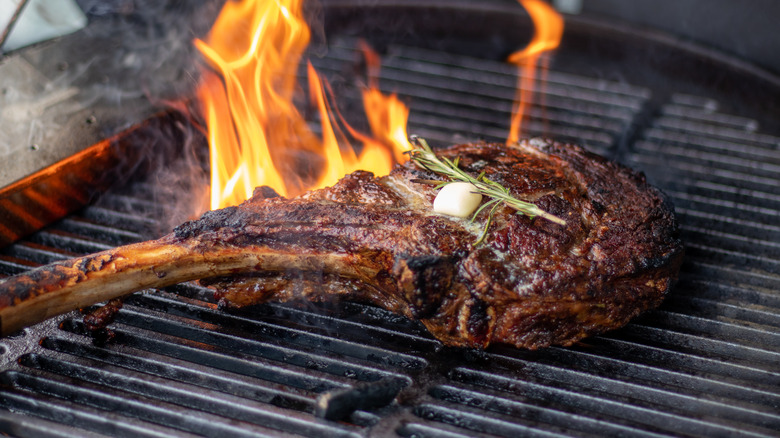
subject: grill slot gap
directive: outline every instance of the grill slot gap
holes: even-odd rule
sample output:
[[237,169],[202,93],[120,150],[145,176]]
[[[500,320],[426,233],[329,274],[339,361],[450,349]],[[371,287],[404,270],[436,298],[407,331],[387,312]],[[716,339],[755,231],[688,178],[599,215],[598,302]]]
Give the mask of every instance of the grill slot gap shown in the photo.
[[[595,342],[583,345],[582,349],[553,349],[542,354],[514,354],[515,357],[495,357],[496,364],[507,371],[525,380],[539,383],[558,382],[558,386],[569,387],[578,387],[585,385],[605,391],[611,387],[614,394],[641,393],[634,391],[626,391],[620,382],[648,387],[653,391],[664,391],[742,408],[759,410],[770,414],[774,413],[773,407],[780,401],[780,396],[759,388],[753,388],[729,382],[729,378],[724,375],[696,373],[690,369],[676,367],[676,362],[683,363],[679,358],[672,358],[665,352],[658,354],[654,350],[639,347],[635,345],[628,347],[628,354],[616,353],[613,348],[605,348],[610,342],[595,337]],[[585,383],[584,374],[600,379],[615,380],[614,384]],[[614,342],[612,346],[619,346],[620,342]],[[742,380],[748,380],[742,375]],[[670,358],[667,365],[666,358]]]
[[[761,312],[765,311],[769,314],[768,318],[775,319],[780,311],[780,297],[770,292],[753,289],[745,286],[739,287],[712,281],[712,277],[708,277],[706,269],[699,268],[704,272],[696,272],[696,266],[692,266],[688,271],[693,274],[681,280],[675,293],[669,298],[674,299],[679,296],[691,296],[702,300],[706,299],[719,304],[733,306],[740,310]],[[747,306],[742,303],[749,303]]]
[[[241,428],[243,436],[251,432],[240,424],[231,427],[232,422],[244,422],[267,428],[293,432],[326,433],[332,436],[350,436],[351,432],[321,425],[311,424],[312,420],[291,411],[282,410],[218,391],[195,390],[191,385],[178,383],[170,380],[132,372],[116,372],[113,366],[94,367],[87,361],[74,362],[37,355],[26,355],[19,360],[22,365],[72,379],[80,387],[85,382],[98,393],[119,393],[119,398],[126,400],[130,398],[125,394],[133,394],[143,405],[152,405],[159,404],[197,410],[200,418],[205,414],[231,418],[230,422],[219,421],[220,425],[199,429],[204,425],[192,424],[183,429],[196,433],[206,433],[212,436],[222,433],[233,433],[232,429],[237,426]],[[144,415],[144,409],[135,414],[142,420],[155,422],[156,418],[154,414],[149,418]],[[113,408],[131,407],[120,402]],[[145,400],[153,400],[155,403],[143,403]],[[91,402],[82,400],[86,405]]]
[[[554,431],[558,429],[557,424],[567,424],[568,432],[591,434],[593,436],[616,436],[620,435],[641,436],[656,436],[654,432],[661,432],[654,428],[642,430],[632,426],[631,421],[616,422],[612,419],[596,418],[583,415],[577,409],[567,410],[558,409],[554,406],[539,405],[539,400],[529,399],[527,404],[524,397],[516,397],[509,399],[491,391],[480,390],[476,391],[449,385],[444,385],[433,388],[429,394],[436,399],[453,405],[469,407],[469,412],[479,415],[482,410],[488,417],[506,417],[514,422],[519,421],[537,429]],[[641,427],[646,425],[636,424]]]
[[[517,81],[515,67],[502,62],[459,57],[452,63],[436,53],[414,48],[395,46],[393,52],[383,57],[381,89],[386,92],[400,91],[402,98],[411,101],[410,131],[443,142],[452,142],[452,133],[462,133],[463,138],[502,141],[506,135]],[[630,124],[651,93],[645,89],[570,75],[549,72],[546,85],[540,92],[544,108],[532,105],[526,113],[528,119],[524,124],[527,135],[553,135],[559,139],[585,143],[605,153]],[[360,95],[353,85],[344,83],[344,65],[351,65],[360,57],[355,40],[340,39],[331,44],[327,57],[313,57],[311,61],[319,71],[333,78],[341,97],[347,97],[350,109],[359,107]]]
[[179,362],[168,357],[163,357],[135,351],[133,355],[87,345],[59,338],[46,338],[40,343],[43,347],[52,351],[76,356],[97,362],[96,366],[101,368],[106,365],[110,365],[162,378],[194,385],[213,391],[218,391],[288,409],[311,412],[315,393],[289,386],[280,389],[277,383],[269,384],[262,380],[253,379],[245,375],[238,375],[208,367],[198,367],[195,363]]
[[368,345],[377,344],[396,347],[404,352],[415,351],[422,351],[441,348],[442,344],[434,339],[407,332],[403,326],[391,328],[380,327],[368,321],[364,322],[355,321],[351,318],[347,319],[341,315],[335,316],[326,314],[322,311],[312,311],[283,304],[270,303],[245,309],[238,309],[234,314],[270,323],[327,335],[338,332],[338,337],[354,342],[363,342]]
[[[8,372],[7,376],[11,381],[14,387],[22,390],[38,392],[57,399],[107,412],[119,413],[126,418],[155,424],[195,434],[214,437],[235,436],[253,437],[263,433],[269,433],[269,428],[235,420],[229,421],[222,421],[221,417],[201,411],[198,415],[192,415],[189,410],[178,405],[157,400],[153,403],[146,397],[96,384],[79,379],[65,378],[52,378],[17,372]],[[271,427],[284,427],[292,421],[291,411],[265,414],[264,424]],[[328,432],[338,432],[337,428],[328,428]],[[303,421],[297,427],[308,426]],[[342,436],[348,436],[353,434],[343,433]]]
[[780,378],[774,373],[761,369],[744,365],[730,363],[707,357],[699,356],[686,352],[674,351],[650,345],[644,345],[635,340],[616,337],[601,337],[595,338],[588,342],[588,347],[595,353],[601,353],[621,360],[632,361],[638,364],[646,364],[653,367],[718,381],[743,387],[748,390],[754,389],[776,395],[776,389],[780,382]]
[[[185,305],[176,300],[153,295],[133,297],[133,304],[137,305],[149,310],[162,312],[167,316],[176,315],[196,321],[195,324],[205,323],[217,327],[226,327],[243,337],[265,343],[274,344],[294,345],[299,348],[311,351],[324,350],[335,354],[408,370],[417,370],[427,366],[426,361],[420,357],[366,345],[365,343],[339,339],[333,336],[334,331],[329,328],[321,329],[325,334],[316,333],[309,329],[301,329],[277,325],[267,322],[204,307]],[[120,313],[120,321],[130,324],[136,324],[134,319],[123,317],[131,311],[124,309]],[[145,318],[150,321],[153,317],[147,314],[135,313],[134,318]],[[164,325],[166,321],[163,317],[154,317],[156,324]],[[203,335],[214,334],[208,332]]]
[[[765,370],[771,372],[776,371],[777,365],[780,361],[780,354],[746,346],[733,342],[705,338],[685,333],[676,332],[669,328],[660,328],[631,323],[616,333],[623,339],[644,343],[668,350],[688,353],[698,356],[716,359],[735,364],[739,364],[753,368]],[[609,337],[616,334],[608,334]]]
[[[195,326],[170,315],[163,315],[152,317],[144,313],[132,312],[125,306],[116,321],[120,323],[127,323],[138,328],[153,331],[155,337],[159,339],[163,335],[172,336],[170,343],[177,344],[188,344],[194,346],[189,353],[197,352],[197,349],[205,349],[248,358],[260,358],[300,367],[301,374],[316,371],[338,376],[343,376],[359,380],[370,381],[393,375],[402,378],[406,378],[378,368],[358,363],[315,347],[311,349],[298,344],[289,346],[276,342],[270,343],[252,339],[251,333],[243,332],[236,334],[220,333],[218,327],[204,326]],[[372,351],[362,353],[369,359],[379,359],[378,365],[392,365],[392,360],[386,362],[387,355],[372,357]],[[137,337],[132,340],[139,342],[135,346],[143,348],[143,337]],[[394,363],[400,367],[407,362]],[[326,340],[325,346],[333,343]],[[155,352],[166,354],[164,350]],[[80,323],[75,323],[80,328]]]
[[150,218],[137,215],[139,214],[121,212],[111,209],[96,206],[92,206],[81,210],[80,216],[90,221],[115,228],[137,233],[141,235],[147,236],[158,227],[158,222]]
[[486,417],[482,411],[473,411],[460,405],[444,406],[431,403],[424,403],[414,408],[414,413],[418,416],[429,421],[439,422],[469,431],[469,437],[474,432],[489,434],[489,436],[499,436],[511,438],[520,436],[543,437],[565,437],[563,432],[559,427],[554,431],[540,429],[538,423],[522,424],[516,422],[516,418],[504,417]]
[[[562,369],[553,370],[559,375],[566,375],[566,385],[556,380],[541,379],[542,384],[459,367],[451,374],[454,380],[467,384],[490,388],[546,406],[577,413],[607,419],[651,430],[664,430],[668,433],[679,434],[709,435],[725,433],[748,433],[748,429],[757,430],[759,434],[768,432],[777,426],[779,418],[775,415],[761,414],[729,405],[702,400],[689,396],[653,389],[630,383],[615,381],[589,375],[583,380],[583,373]],[[759,423],[768,430],[752,426]],[[742,423],[749,420],[757,423]]]
[[[26,393],[17,389],[10,391],[3,391],[0,395],[0,405],[8,409],[12,409],[14,413],[28,415],[58,424],[80,429],[76,436],[91,436],[90,432],[116,438],[129,437],[141,437],[158,438],[162,436],[169,436],[174,433],[172,429],[149,423],[141,423],[135,420],[116,413],[76,404],[69,401],[48,398],[43,396]],[[18,418],[9,419],[13,428],[17,428],[19,423],[30,420]],[[198,436],[181,431],[175,431],[176,436],[184,438]],[[3,380],[12,380],[16,375],[3,376]]]
[[666,306],[661,310],[653,311],[641,317],[636,322],[679,332],[690,334],[709,339],[715,339],[727,342],[734,339],[742,339],[742,345],[771,353],[777,353],[780,348],[780,333],[756,328],[746,327],[727,322],[703,318],[699,315],[687,314],[674,311],[665,311],[670,306]]
[[[78,429],[39,418],[32,418],[8,412],[0,411],[0,431],[13,431],[7,433],[20,438],[28,437],[39,438],[93,438],[104,437],[107,435],[98,434],[81,429]],[[145,436],[141,434],[137,436]]]
[[26,240],[53,248],[63,249],[71,252],[75,254],[84,254],[103,251],[112,248],[113,245],[98,242],[88,239],[83,236],[62,231],[45,229],[32,235]]
[[[714,299],[701,297],[701,294],[695,293],[689,296],[684,294],[684,288],[678,287],[676,293],[666,298],[666,300],[661,308],[676,312],[738,325],[759,330],[765,333],[776,334],[780,327],[780,317],[776,309],[762,308],[749,308],[727,303],[725,297],[721,295]],[[754,300],[749,302],[756,303]]]
[[62,220],[54,225],[54,229],[65,231],[76,235],[89,236],[96,240],[114,245],[115,246],[138,242],[145,237],[141,234],[105,225],[90,222],[84,219],[74,216]]
[[10,255],[16,257],[32,262],[39,265],[46,264],[73,257],[74,253],[56,248],[49,247],[35,243],[27,242],[19,242],[2,249],[0,252],[6,255]]
[[[179,339],[152,332],[123,330],[117,327],[112,329],[115,334],[112,344],[175,359],[205,367],[234,373],[315,393],[322,392],[333,388],[350,386],[347,378],[340,378],[311,369],[303,370],[296,366],[266,361],[259,357],[225,350],[215,346],[210,348],[198,345],[183,345]],[[62,326],[67,331],[83,334],[84,330],[82,323],[67,319]],[[383,376],[371,372],[365,377],[378,379]],[[153,339],[148,338],[155,335]]]

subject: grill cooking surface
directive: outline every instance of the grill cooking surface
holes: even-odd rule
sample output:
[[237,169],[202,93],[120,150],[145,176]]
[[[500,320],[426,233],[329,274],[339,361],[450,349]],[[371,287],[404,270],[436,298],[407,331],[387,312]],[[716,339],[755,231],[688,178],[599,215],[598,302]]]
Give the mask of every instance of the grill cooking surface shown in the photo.
[[[129,298],[113,325],[114,339],[105,343],[86,335],[79,314],[56,318],[1,341],[0,431],[19,436],[254,436],[258,435],[459,437],[476,436],[777,436],[780,425],[780,213],[780,139],[764,133],[754,120],[720,111],[718,101],[677,91],[655,106],[651,89],[551,70],[542,98],[547,108],[533,107],[524,132],[577,143],[643,170],[674,199],[688,252],[678,285],[662,307],[643,316],[622,329],[586,340],[571,348],[550,348],[534,352],[494,346],[485,352],[444,348],[418,324],[375,307],[349,303],[337,305],[264,305],[229,313],[218,309],[209,291],[189,284],[138,293]],[[381,86],[411,102],[410,131],[440,144],[479,139],[504,140],[516,81],[514,69],[504,63],[393,45],[383,57]],[[95,205],[1,251],[0,271],[7,276],[40,264],[146,238],[158,206],[148,201],[152,188],[144,182],[108,194]],[[326,57],[312,60],[317,68],[331,78],[337,93],[356,106],[360,94],[343,73],[359,58],[354,40],[337,40]],[[626,132],[636,132],[634,141],[625,147]]]

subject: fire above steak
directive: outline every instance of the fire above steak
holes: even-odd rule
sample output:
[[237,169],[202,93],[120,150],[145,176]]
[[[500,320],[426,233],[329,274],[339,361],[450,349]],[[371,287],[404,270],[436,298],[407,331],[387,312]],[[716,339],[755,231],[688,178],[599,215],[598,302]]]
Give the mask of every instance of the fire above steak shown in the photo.
[[346,176],[331,188],[313,191],[292,199],[277,197],[269,188],[258,188],[253,198],[240,205],[206,213],[200,220],[184,223],[169,236],[43,267],[0,283],[0,313],[3,334],[53,315],[142,289],[197,279],[214,288],[223,306],[243,306],[269,301],[348,299],[366,301],[421,321],[433,335],[447,345],[481,347],[497,342],[528,348],[570,344],[586,336],[622,326],[639,313],[660,304],[678,272],[683,253],[671,205],[640,174],[571,145],[531,139],[512,146],[493,144],[464,144],[436,152],[440,157],[460,158],[460,167],[474,175],[481,173],[508,188],[515,197],[530,201],[567,222],[565,227],[539,217],[532,219],[507,208],[496,212],[484,242],[475,245],[488,217],[484,211],[474,221],[436,214],[431,207],[437,190],[414,180],[439,178],[408,163],[396,166],[389,176],[377,177],[361,170]]

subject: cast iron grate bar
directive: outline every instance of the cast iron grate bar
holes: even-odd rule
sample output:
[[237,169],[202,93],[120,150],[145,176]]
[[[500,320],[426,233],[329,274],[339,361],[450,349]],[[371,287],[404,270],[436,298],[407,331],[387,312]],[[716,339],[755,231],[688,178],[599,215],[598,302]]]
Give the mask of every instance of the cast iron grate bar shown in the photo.
[[83,254],[103,251],[114,247],[114,245],[98,242],[80,235],[61,231],[53,229],[47,229],[38,232],[30,236],[25,240],[32,242],[48,247],[53,248],[66,249],[71,252],[77,254]]
[[[496,361],[505,365],[507,370],[522,368],[526,373],[523,380],[540,384],[568,389],[575,389],[601,396],[616,398],[629,396],[637,399],[636,403],[651,403],[681,408],[694,408],[708,403],[712,406],[731,414],[735,418],[742,418],[742,412],[764,416],[764,420],[777,422],[779,418],[774,409],[778,397],[758,388],[738,388],[720,376],[691,376],[679,371],[658,370],[651,366],[641,364],[646,358],[640,354],[633,362],[623,359],[616,359],[608,350],[595,348],[592,350],[577,349],[571,354],[559,349],[543,355],[517,355],[509,358],[497,357]],[[584,373],[591,374],[590,378],[583,379]]]
[[[411,370],[417,370],[427,366],[426,361],[418,357],[389,350],[300,330],[269,324],[262,321],[221,315],[216,311],[207,318],[203,318],[208,310],[201,312],[201,319],[193,320],[184,315],[181,319],[177,318],[179,312],[169,303],[169,312],[154,314],[144,311],[137,311],[129,306],[121,311],[116,321],[126,324],[195,341],[232,348],[238,351],[267,351],[270,356],[276,357],[283,345],[294,346],[298,352],[309,352],[309,356],[298,359],[302,363],[315,362],[330,370],[329,359],[320,355],[319,350],[338,355],[340,360],[333,362],[338,374],[344,374],[338,363],[347,363],[351,357],[362,363],[375,363],[383,366]],[[285,362],[292,363],[293,359],[287,355]],[[199,330],[199,326],[209,328],[209,330]],[[222,330],[221,327],[230,327],[230,330]]]
[[73,257],[76,254],[65,251],[59,249],[55,249],[29,242],[15,243],[1,250],[4,254],[30,261],[37,264],[46,264]]
[[[641,165],[647,169],[667,167],[667,171],[661,172],[659,168],[658,175],[653,174],[653,178],[658,178],[660,183],[666,178],[671,178],[675,181],[681,181],[691,185],[696,181],[704,181],[711,184],[717,184],[744,190],[750,190],[760,193],[765,193],[771,197],[774,193],[776,181],[771,175],[764,177],[751,174],[747,168],[744,172],[711,167],[706,163],[700,163],[690,160],[668,160],[660,153],[655,153],[648,155],[637,154],[631,157],[636,166]],[[648,141],[638,141],[636,145],[646,145]],[[672,170],[677,171],[672,174]]]
[[[42,346],[48,350],[94,361],[90,366],[102,368],[109,365],[174,381],[188,383],[211,390],[224,392],[238,396],[293,409],[302,410],[310,409],[317,393],[304,389],[296,389],[307,385],[297,384],[290,384],[289,380],[280,382],[280,379],[272,379],[279,383],[285,383],[284,390],[258,379],[252,379],[247,374],[235,375],[230,372],[219,373],[215,368],[200,369],[192,363],[177,363],[169,358],[141,357],[97,347],[61,338],[46,338],[41,341]],[[263,375],[268,381],[272,370],[268,369]]]
[[489,436],[514,437],[520,436],[541,437],[566,437],[562,431],[543,430],[538,422],[526,425],[518,422],[516,417],[485,416],[483,412],[476,411],[466,408],[461,405],[452,406],[430,403],[423,403],[414,409],[416,415],[431,422],[441,422],[445,424],[452,425],[465,432],[473,432],[489,434]]
[[[464,57],[451,58],[436,52],[417,48],[394,46],[390,52],[383,55],[380,87],[385,93],[398,92],[411,106],[410,131],[447,143],[454,142],[453,133],[460,133],[459,141],[481,139],[503,141],[506,135],[517,82],[515,67],[502,62],[481,60]],[[537,105],[528,107],[524,129],[532,135],[546,135],[587,144],[606,154],[618,137],[626,130],[649,96],[648,90],[615,82],[592,80],[588,78],[554,72],[549,72],[539,98],[544,105],[544,109]],[[360,78],[345,84],[343,67],[354,63],[361,57],[356,40],[340,39],[330,44],[326,57],[311,57],[312,64],[321,72],[333,79],[338,96],[349,100],[348,108],[360,108],[360,91],[353,82],[361,83]]]
[[[90,407],[80,406],[70,402],[50,399],[17,391],[5,391],[0,394],[0,405],[14,412],[15,417],[6,412],[2,413],[8,427],[6,430],[18,433],[30,429],[36,431],[29,426],[24,428],[29,422],[39,426],[52,423],[62,428],[53,429],[56,437],[59,431],[64,430],[63,436],[69,436],[71,430],[76,429],[76,436],[92,436],[96,435],[110,437],[142,437],[159,438],[175,434],[181,438],[200,436],[148,423],[142,424],[115,413],[100,410]],[[32,438],[40,435],[27,435]]]
[[[419,422],[409,421],[402,425],[397,431],[398,434],[403,437],[428,438],[481,438],[487,435],[471,433],[470,431],[468,434],[459,433],[454,430],[445,430],[443,425],[437,424],[433,426]],[[531,436],[530,431],[527,436]]]
[[[780,296],[769,291],[764,291],[740,288],[719,282],[714,282],[706,275],[706,270],[699,279],[693,275],[680,281],[680,293],[674,295],[675,297],[688,296],[707,301],[720,303],[726,306],[733,306],[740,311],[748,312],[752,310],[768,314],[761,317],[776,319],[780,310]],[[749,307],[744,306],[744,303],[750,303]],[[691,267],[692,272],[697,267]]]
[[[639,340],[633,340],[626,337],[618,336],[608,337],[604,336],[592,339],[586,344],[590,352],[603,358],[608,357],[612,360],[618,360],[637,364],[635,369],[625,369],[620,372],[620,376],[633,379],[633,374],[642,369],[644,365],[671,372],[692,376],[698,376],[706,379],[698,383],[706,383],[713,380],[726,384],[743,386],[746,391],[754,390],[770,393],[773,398],[777,396],[776,387],[780,377],[777,373],[760,369],[747,365],[731,363],[713,358],[699,356],[685,352],[675,351],[643,343]],[[582,352],[578,352],[574,357],[568,358],[560,354],[551,355],[564,363],[574,360],[581,360]],[[701,392],[707,392],[706,388]]]
[[259,434],[267,434],[274,429],[293,432],[299,431],[312,436],[318,433],[333,436],[357,436],[356,434],[333,427],[318,427],[317,423],[296,418],[288,412],[273,412],[267,407],[261,412],[254,412],[255,417],[254,421],[263,421],[263,426],[234,419],[227,421],[220,417],[201,411],[195,416],[189,409],[172,403],[160,401],[152,402],[147,398],[112,388],[108,389],[82,380],[72,381],[17,372],[6,372],[3,377],[9,384],[20,391],[38,392],[76,404],[109,412],[121,413],[124,417],[133,418],[199,435],[216,437],[233,436],[253,437]]
[[[728,261],[732,253],[725,251],[718,252],[713,248],[709,249],[718,255],[717,259],[715,258],[708,259],[704,257],[694,258],[689,258],[688,262],[686,266],[695,266],[696,270],[692,272],[698,275],[711,275],[710,279],[716,279],[725,281],[732,285],[741,284],[756,288],[762,288],[768,290],[776,290],[778,284],[780,284],[780,278],[774,274],[778,270],[766,270],[754,269],[747,271],[741,268],[742,263],[715,263],[722,261]],[[739,254],[750,261],[757,261],[757,258],[750,258],[749,255]],[[777,265],[780,261],[775,260],[771,260],[773,265]],[[688,246],[695,249],[698,245],[692,244]]]
[[[657,350],[635,346],[631,347],[631,354],[615,353],[601,339],[588,344],[587,348],[558,349],[540,354],[515,354],[492,358],[507,370],[522,369],[527,372],[523,380],[536,381],[553,381],[562,387],[575,387],[586,386],[616,395],[627,394],[641,395],[643,391],[658,391],[671,393],[672,397],[687,396],[774,414],[774,407],[779,397],[759,385],[767,386],[767,376],[772,381],[770,373],[741,369],[735,366],[708,369],[708,373],[698,376],[689,374],[688,370],[675,368],[675,364],[686,362],[667,354],[654,354]],[[756,387],[741,386],[731,382],[728,374],[737,375],[741,380],[748,381],[751,377],[765,380],[755,380]],[[670,358],[666,368],[659,368],[660,360],[656,356]],[[589,374],[592,379],[583,379],[583,373]],[[638,390],[629,389],[634,385],[641,386]],[[619,341],[612,345],[620,345]],[[591,380],[597,381],[592,385]]]
[[[700,260],[717,260],[721,262],[723,267],[732,266],[751,266],[753,270],[744,272],[745,282],[757,287],[768,287],[777,282],[777,278],[772,278],[770,273],[777,272],[780,270],[780,261],[764,257],[756,256],[743,252],[732,251],[718,247],[707,246],[697,243],[689,243],[686,247],[686,254],[689,255],[692,262]],[[715,271],[715,278],[722,278],[726,281],[733,281],[739,275],[734,275],[734,272],[725,269],[722,271]]]
[[[11,436],[20,437],[51,438],[94,438],[105,437],[105,435],[89,432],[82,428],[78,428],[67,426],[60,422],[54,422],[38,418],[32,418],[20,419],[12,414],[6,412],[0,411],[0,430],[10,431]],[[146,436],[139,433],[137,436]]]
[[[217,349],[212,346],[178,343],[176,339],[160,334],[138,331],[134,333],[117,326],[114,330],[116,338],[115,344],[135,350],[181,361],[189,366],[196,365],[234,373],[276,384],[280,384],[294,392],[298,390],[321,392],[335,388],[348,386],[347,381],[333,376],[329,376],[317,370],[309,370],[303,372],[292,365],[287,366],[283,363],[276,364],[270,361],[258,360],[247,355]],[[87,336],[81,324],[67,320],[62,329]],[[145,337],[156,335],[157,339],[146,342]],[[367,373],[367,377],[380,377]]]
[[[515,355],[509,358],[497,357],[496,361],[506,365],[506,369],[515,369],[519,366],[528,371],[526,379],[538,382],[551,381],[562,387],[576,387],[588,384],[588,380],[583,378],[583,372],[605,379],[595,387],[600,391],[622,394],[635,393],[625,388],[638,384],[642,386],[636,393],[643,391],[663,391],[673,393],[674,396],[687,396],[751,410],[758,410],[769,414],[774,413],[773,407],[778,401],[778,395],[760,388],[754,388],[731,383],[725,373],[696,376],[674,368],[675,361],[671,360],[664,369],[657,368],[656,358],[649,356],[652,351],[648,349],[632,348],[632,355],[624,354],[616,354],[608,348],[599,347],[604,342],[596,342],[588,345],[587,349],[578,348],[563,350],[558,348],[543,355]],[[744,373],[740,378],[746,380]],[[763,372],[763,378],[769,373]],[[762,384],[767,382],[756,382]]]
[[[117,392],[121,398],[128,398],[121,394],[131,394],[141,400],[150,400],[156,403],[169,404],[196,411],[202,414],[219,416],[265,428],[302,432],[301,427],[307,428],[306,434],[327,434],[331,436],[351,436],[352,432],[335,427],[313,427],[312,422],[292,414],[279,415],[253,400],[226,393],[220,390],[195,390],[191,385],[175,382],[169,379],[161,379],[146,375],[136,375],[132,372],[117,372],[110,367],[90,367],[88,363],[78,363],[36,355],[27,355],[20,358],[21,365],[39,371],[53,379],[66,378],[61,385],[70,385],[69,391],[77,393],[81,387],[87,386],[102,392]],[[236,433],[218,428],[206,434],[217,437],[221,433]],[[202,425],[194,425],[192,432],[203,434]],[[143,419],[149,419],[149,412],[138,412]],[[241,431],[245,435],[251,431]],[[79,400],[77,396],[69,399]],[[61,394],[66,395],[64,388]]]
[[659,126],[654,126],[647,129],[644,134],[645,138],[654,140],[657,142],[663,141],[676,146],[683,146],[692,150],[697,151],[713,153],[721,153],[730,156],[741,157],[747,159],[767,160],[777,163],[779,159],[774,151],[777,146],[769,144],[759,144],[742,141],[736,141],[721,138],[704,136],[697,132],[669,130]]
[[741,307],[737,304],[730,304],[717,300],[700,298],[700,294],[685,295],[686,291],[682,288],[682,292],[668,297],[662,308],[666,310],[682,311],[692,308],[699,317],[733,323],[738,325],[760,329],[765,333],[777,334],[780,329],[780,314],[776,313],[778,309],[764,308],[753,308],[749,309]]
[[750,346],[759,350],[763,350],[770,354],[780,352],[780,333],[755,327],[746,327],[723,321],[714,320],[697,315],[690,315],[671,311],[668,305],[659,310],[654,311],[642,316],[637,322],[646,323],[691,334],[697,334],[703,337],[725,341],[733,339],[743,339],[742,345]]
[[[600,378],[589,378],[577,385],[562,387],[528,381],[480,371],[459,368],[454,371],[453,377],[455,381],[504,393],[503,397],[513,396],[518,399],[537,403],[566,412],[597,416],[599,418],[609,418],[618,423],[655,431],[664,431],[668,433],[698,434],[709,435],[727,433],[746,433],[745,427],[752,423],[743,424],[748,418],[739,416],[740,412],[730,412],[731,418],[724,418],[717,415],[724,411],[728,412],[728,407],[690,397],[677,396],[670,399],[668,392],[661,397],[633,392],[647,390],[637,385],[625,384],[627,392],[608,397],[601,393]],[[754,427],[758,432],[754,436],[769,433],[777,423],[776,419],[760,417],[760,421],[769,428]]]
[[[748,159],[736,156],[721,153],[701,152],[689,147],[681,147],[670,145],[663,145],[662,148],[665,158],[670,159],[676,158],[694,160],[705,163],[717,169],[722,169],[745,173],[749,172],[753,175],[766,178],[771,178],[780,171],[780,165],[775,164],[761,159]],[[657,143],[644,142],[637,142],[637,150],[643,152],[651,154],[658,152],[659,148]]]
[[699,336],[676,332],[671,329],[646,326],[638,324],[633,324],[623,328],[619,333],[621,338],[636,341],[643,341],[649,344],[661,347],[667,350],[687,352],[693,355],[713,358],[766,370],[775,374],[778,366],[778,354],[776,353],[743,345],[736,340],[729,342],[710,339]]
[[[316,346],[338,354],[370,360],[381,357],[383,362],[400,366],[409,369],[420,369],[427,365],[421,358],[385,349],[379,349],[367,346],[364,342],[375,337],[371,326],[352,324],[351,330],[346,330],[347,323],[340,324],[339,329],[325,324],[330,321],[319,320],[320,324],[316,324],[300,327],[292,325],[290,319],[263,319],[269,323],[258,321],[257,313],[245,311],[229,314],[203,306],[186,306],[174,297],[168,298],[156,295],[132,297],[129,303],[147,309],[196,320],[200,322],[231,327],[252,334],[252,337],[272,342],[283,340],[303,346]],[[428,342],[415,342],[421,349],[431,345],[434,341],[424,340]],[[408,346],[408,341],[417,339],[405,337],[403,345]],[[262,312],[261,315],[265,317],[269,312]],[[286,313],[293,313],[291,309]],[[323,342],[326,337],[329,341]]]
[[558,410],[553,407],[541,406],[532,399],[523,400],[504,398],[499,394],[495,394],[483,389],[473,390],[447,385],[434,388],[431,392],[431,396],[436,399],[437,404],[442,403],[442,407],[433,404],[429,409],[440,409],[445,406],[459,410],[463,407],[468,407],[469,411],[476,415],[511,419],[517,421],[527,422],[528,426],[537,429],[547,429],[556,430],[558,424],[567,424],[567,428],[579,435],[584,433],[588,436],[619,436],[623,435],[656,437],[661,435],[655,430],[650,430],[644,425],[637,424],[633,425],[630,421],[626,421],[621,424],[613,419],[589,417],[580,412],[573,412]]
[[[339,377],[364,381],[376,381],[394,375],[382,370],[353,363],[346,363],[340,360],[295,349],[294,346],[284,347],[225,335],[209,336],[207,331],[210,327],[188,329],[181,326],[177,327],[182,336],[193,335],[194,339],[172,335],[163,331],[155,330],[125,329],[118,325],[115,331],[117,343],[153,353],[169,356],[226,370],[240,370],[258,378],[279,379],[279,383],[290,385],[299,382],[307,383],[320,376],[315,382],[318,386],[309,386],[304,389],[320,391],[343,385],[329,383],[322,387],[322,378],[328,382],[347,382]],[[81,322],[71,320],[67,322],[67,330],[82,333],[86,333]],[[268,373],[269,368],[273,370],[277,364],[282,366],[281,370],[274,374]],[[148,341],[145,339],[152,336],[156,339]],[[295,370],[285,372],[285,368]],[[296,380],[286,380],[294,376]]]

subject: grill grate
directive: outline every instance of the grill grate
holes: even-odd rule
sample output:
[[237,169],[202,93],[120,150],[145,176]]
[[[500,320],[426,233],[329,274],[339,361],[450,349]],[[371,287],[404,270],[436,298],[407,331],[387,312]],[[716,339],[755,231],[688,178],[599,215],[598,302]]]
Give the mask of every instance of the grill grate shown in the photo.
[[[509,129],[509,122],[517,81],[517,68],[502,62],[487,62],[483,60],[413,47],[395,45],[383,54],[380,88],[385,93],[397,92],[403,99],[413,102],[409,119],[409,131],[436,143],[445,145],[479,140],[504,141]],[[545,76],[546,82],[538,99],[545,105],[529,107],[523,129],[530,136],[546,135],[557,139],[582,144],[603,155],[614,155],[614,149],[621,134],[627,129],[650,96],[650,91],[642,87],[550,71]],[[339,86],[345,64],[349,65],[360,58],[356,42],[345,37],[333,42],[326,58],[312,58],[312,63],[318,71],[335,78],[337,94],[352,101],[347,107],[357,107],[360,101],[359,92],[353,85]]]
[[[551,348],[534,352],[495,347],[486,352],[443,348],[419,324],[377,308],[356,304],[264,305],[228,313],[220,310],[207,290],[190,284],[135,294],[126,303],[112,327],[116,337],[106,344],[86,335],[79,315],[70,314],[1,340],[0,431],[17,436],[410,436],[421,437],[512,436],[777,436],[780,425],[780,247],[779,138],[762,133],[756,121],[719,112],[716,100],[674,93],[621,157],[666,190],[677,206],[688,253],[678,286],[662,307],[613,332],[586,340],[571,348]],[[440,143],[481,139],[503,141],[515,84],[514,69],[502,63],[394,45],[383,58],[382,87],[412,101],[410,131]],[[532,108],[526,132],[585,144],[593,150],[615,158],[626,133],[651,104],[652,92],[647,88],[551,71],[541,98],[548,109]],[[160,207],[148,201],[149,184],[141,181],[131,188],[106,194],[98,203],[0,252],[0,274],[13,275],[43,263],[143,239],[157,224],[151,218]],[[387,388],[387,382],[399,382],[402,391],[394,401],[369,409],[358,407],[339,421],[317,417],[318,405],[332,393],[367,394]],[[349,108],[359,103],[359,91],[343,72],[359,58],[354,40],[338,40],[326,58],[314,58],[315,67],[328,75]]]

